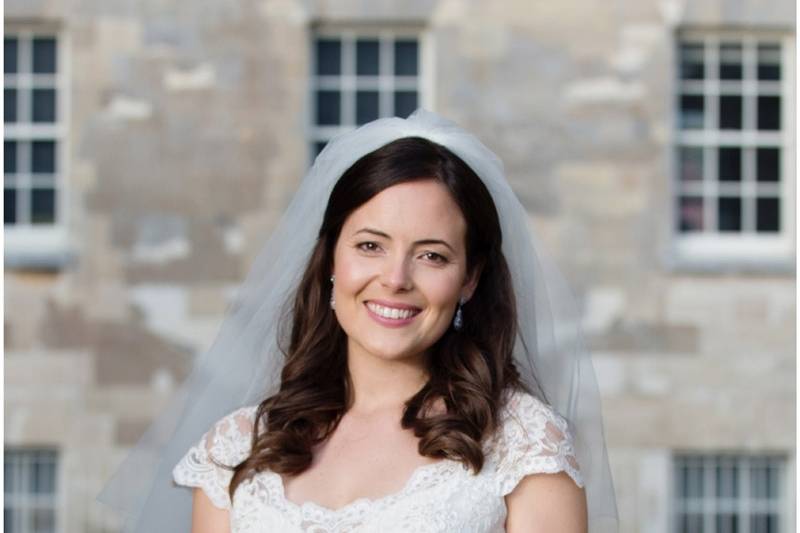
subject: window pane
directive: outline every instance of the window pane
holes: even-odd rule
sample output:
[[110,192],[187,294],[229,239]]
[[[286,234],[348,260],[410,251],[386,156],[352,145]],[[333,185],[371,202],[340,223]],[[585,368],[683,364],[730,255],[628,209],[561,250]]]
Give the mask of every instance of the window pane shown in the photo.
[[414,40],[399,40],[395,42],[394,50],[395,56],[395,75],[407,75],[414,76],[418,75],[418,43]]
[[681,79],[704,79],[704,48],[702,43],[687,43],[680,46]]
[[11,533],[15,531],[13,522],[14,514],[12,510],[6,507],[4,510],[4,532]]
[[734,498],[738,497],[738,470],[733,462],[727,461],[716,466],[716,496],[719,498]]
[[32,492],[40,494],[51,494],[55,493],[55,464],[49,459],[48,454],[43,454],[44,457],[40,456],[38,460],[33,465]]
[[33,73],[41,73],[48,74],[56,72],[56,42],[54,38],[33,38],[33,62],[32,69]]
[[750,516],[750,533],[778,533],[778,519],[775,515],[756,512]]
[[[756,228],[758,232],[776,232],[780,231],[780,207],[778,198],[758,198],[756,206]],[[777,484],[769,476],[768,471],[765,471],[758,482],[759,495],[766,497],[768,496],[773,497],[777,491]]]
[[4,38],[4,73],[17,73],[18,69],[18,42],[17,38]]
[[4,143],[4,174],[14,174],[17,170],[17,142],[15,141],[6,140]]
[[54,223],[55,219],[55,190],[49,189],[33,189],[31,199],[31,222],[35,224],[47,224]]
[[327,144],[327,142],[325,141],[318,141],[314,143],[314,152],[313,156],[316,158],[322,151]]
[[379,75],[379,42],[373,39],[367,40],[365,39],[356,41],[356,69],[357,75]]
[[680,148],[680,179],[683,181],[700,181],[703,177],[703,147],[689,147],[685,146]]
[[317,113],[316,121],[318,125],[338,125],[341,123],[340,102],[340,91],[319,90],[317,93]]
[[720,47],[720,61],[719,78],[722,80],[738,80],[742,79],[742,45],[735,43],[723,43]]
[[681,522],[681,533],[704,533],[703,524],[703,516],[699,514],[692,513],[682,517]]
[[758,47],[758,80],[780,80],[781,76],[780,57],[780,44],[760,44]]
[[716,533],[738,533],[738,518],[736,514],[724,513],[716,516]]
[[741,181],[741,148],[735,147],[720,147],[718,150],[718,177],[719,181]]
[[32,122],[55,122],[56,118],[56,93],[54,89],[32,89]]
[[703,95],[682,95],[680,98],[680,127],[686,129],[700,129],[704,127],[704,99]]
[[417,91],[396,91],[394,95],[394,116],[405,118],[409,116],[418,106],[417,103]]
[[341,75],[341,42],[337,39],[319,39],[316,44],[317,60],[317,75]]
[[54,141],[33,141],[31,144],[31,171],[34,173],[56,173],[56,153]]
[[742,97],[738,95],[721,95],[719,102],[719,125],[721,129],[742,129]]
[[4,88],[4,123],[13,123],[17,121],[17,93],[16,89]]
[[32,519],[33,533],[51,533],[55,531],[54,509],[34,509],[32,513]]
[[379,117],[379,93],[376,91],[358,91],[356,94],[357,124],[361,125],[376,119]]
[[779,181],[780,156],[780,152],[778,148],[757,148],[756,152],[757,170],[757,181],[770,182],[775,182]]
[[737,197],[720,197],[718,200],[718,227],[719,231],[741,231],[741,198]]
[[776,96],[759,96],[757,100],[758,104],[758,109],[757,113],[758,119],[758,130],[780,130],[780,97]]
[[[692,231],[701,231],[703,228],[703,201],[701,197],[681,197],[679,201],[680,211],[680,230],[685,232]],[[697,474],[698,470],[694,469],[689,469],[686,473],[687,492],[684,493],[689,497],[693,496],[693,491],[695,487],[699,487],[700,494],[702,494],[702,476]]]
[[[17,219],[16,208],[16,197],[17,199],[16,189],[4,188],[4,224],[11,224],[16,223]],[[11,466],[6,465],[6,476],[10,475]],[[6,480],[6,490],[9,490],[8,480]]]

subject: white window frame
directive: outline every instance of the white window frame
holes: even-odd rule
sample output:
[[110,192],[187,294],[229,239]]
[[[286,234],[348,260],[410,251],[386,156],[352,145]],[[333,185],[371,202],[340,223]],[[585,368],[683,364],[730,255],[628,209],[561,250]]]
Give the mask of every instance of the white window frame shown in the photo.
[[[421,24],[382,24],[378,25],[334,23],[317,23],[311,30],[309,48],[311,55],[309,66],[310,89],[306,109],[310,112],[307,118],[308,130],[308,166],[312,164],[315,157],[315,146],[317,142],[326,142],[341,133],[357,128],[355,99],[349,95],[360,89],[370,89],[379,91],[379,117],[391,116],[393,105],[390,99],[395,89],[415,90],[418,94],[417,107],[433,108],[433,91],[430,85],[430,72],[434,72],[429,31]],[[339,39],[342,43],[342,67],[340,75],[318,76],[316,65],[316,39],[326,37]],[[394,52],[394,41],[413,38],[418,44],[418,71],[416,76],[396,76],[390,70]],[[379,40],[381,68],[378,76],[360,77],[356,75],[356,40],[370,38]],[[340,91],[340,125],[316,125],[317,106],[316,93],[317,89],[334,89]]]
[[[669,266],[677,270],[745,270],[794,272],[795,236],[795,118],[795,55],[793,35],[762,30],[728,30],[706,31],[689,29],[677,31],[675,42],[675,58],[672,78],[674,86],[670,93],[673,122],[669,162],[670,188],[669,211],[671,246],[667,261]],[[774,234],[760,233],[722,233],[715,230],[693,233],[682,233],[677,227],[679,222],[678,198],[680,194],[678,148],[685,143],[715,148],[721,144],[751,148],[760,142],[771,142],[780,147],[780,231]],[[781,43],[781,79],[778,83],[781,100],[781,129],[777,131],[743,130],[719,130],[718,119],[716,97],[720,91],[720,82],[714,77],[709,80],[709,69],[717,66],[717,46],[721,41],[748,42],[772,41]],[[706,99],[704,129],[681,129],[679,123],[680,109],[679,99],[683,86],[701,87]],[[703,80],[689,81],[680,79],[678,49],[683,41],[704,41],[706,75]],[[744,72],[743,94],[752,94],[757,91],[758,83]],[[742,170],[744,194],[748,195],[746,187],[754,185],[745,183],[751,171],[746,157]],[[703,179],[704,194],[714,193],[716,184],[713,180]],[[747,102],[743,100],[743,114],[756,114]],[[703,175],[707,176],[715,171],[706,159]]]
[[[11,454],[11,460],[9,465],[4,464],[4,478],[11,477],[11,486],[4,487],[4,512],[7,507],[21,513],[21,519],[17,518],[11,523],[21,528],[12,530],[21,533],[26,533],[34,531],[30,522],[30,511],[36,508],[52,510],[54,519],[54,532],[63,531],[64,527],[64,518],[61,512],[61,498],[63,494],[63,464],[61,455],[57,449],[52,447],[34,448],[5,448],[6,462]],[[54,489],[53,493],[47,493],[34,495],[29,492],[28,481],[28,472],[40,454],[52,455],[54,465]],[[11,472],[6,471],[7,466],[11,468]]]
[[[56,24],[10,21],[6,21],[5,37],[17,37],[19,41],[19,64],[29,60],[30,44],[35,37],[51,37],[56,40],[57,68],[55,75],[33,74],[29,72],[13,74],[4,74],[4,87],[17,87],[20,95],[34,87],[53,87],[56,91],[56,122],[51,124],[40,124],[29,122],[20,122],[5,124],[5,140],[28,142],[39,139],[55,140],[56,146],[56,172],[54,176],[55,202],[55,220],[53,224],[16,224],[4,225],[4,255],[6,268],[60,269],[75,258],[70,245],[68,229],[69,213],[69,189],[67,177],[69,173],[69,152],[68,133],[69,99],[68,94],[70,61],[68,36]],[[29,98],[23,97],[18,102],[18,108],[30,105]],[[30,113],[17,113],[29,117]]]
[[[750,526],[751,513],[755,511],[767,511],[778,516],[778,527],[776,533],[788,533],[793,530],[794,522],[793,504],[795,496],[793,461],[787,456],[776,454],[690,453],[677,453],[673,455],[671,502],[670,524],[669,531],[673,533],[682,533],[680,526],[679,513],[688,509],[703,516],[703,530],[707,533],[716,533],[715,517],[718,511],[731,511],[737,514],[739,521],[737,533],[751,533]],[[777,483],[780,494],[777,500],[757,500],[750,497],[750,467],[753,462],[768,463],[779,471]],[[679,490],[677,469],[686,461],[698,462],[702,470],[704,493],[702,498],[678,498]],[[738,499],[720,499],[715,496],[716,482],[715,469],[720,459],[727,461],[738,471]]]

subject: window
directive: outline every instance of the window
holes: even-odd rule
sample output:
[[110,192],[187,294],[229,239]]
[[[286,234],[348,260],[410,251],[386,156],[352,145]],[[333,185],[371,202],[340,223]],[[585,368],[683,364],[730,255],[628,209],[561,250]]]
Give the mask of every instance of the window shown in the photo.
[[706,455],[678,455],[674,462],[674,487],[675,501],[673,527],[674,533],[781,533],[789,531],[786,490],[785,459],[775,456]]
[[713,34],[685,32],[680,35],[677,48],[676,105],[674,168],[674,229],[679,260],[720,262],[785,260],[791,258],[793,251],[794,183],[793,122],[791,117],[793,73],[789,63],[794,45],[782,36],[717,32]]
[[4,532],[9,533],[48,533],[57,531],[56,510],[56,497],[58,484],[57,473],[57,453],[53,450],[14,450],[6,448],[5,452],[4,467]]
[[333,135],[382,117],[406,117],[420,105],[421,55],[418,32],[399,31],[384,29],[378,31],[356,30],[319,30],[315,33],[313,42],[312,125],[311,154],[313,160]]
[[64,212],[64,128],[62,56],[59,38],[55,32],[36,28],[12,29],[6,32],[4,40],[4,127],[4,221],[7,263],[53,262],[54,256],[63,252],[65,219]]

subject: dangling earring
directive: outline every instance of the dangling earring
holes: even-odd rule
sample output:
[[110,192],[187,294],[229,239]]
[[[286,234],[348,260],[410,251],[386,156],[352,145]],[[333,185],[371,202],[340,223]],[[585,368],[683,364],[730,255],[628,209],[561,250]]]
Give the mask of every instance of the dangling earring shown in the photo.
[[[335,308],[335,301],[333,291],[333,287],[332,287],[331,291],[330,306],[332,309]],[[330,280],[332,284],[333,285],[335,279],[335,275],[330,276]]]
[[453,323],[454,329],[458,331],[462,329],[463,323],[462,306],[466,301],[466,297],[460,298],[458,306]]

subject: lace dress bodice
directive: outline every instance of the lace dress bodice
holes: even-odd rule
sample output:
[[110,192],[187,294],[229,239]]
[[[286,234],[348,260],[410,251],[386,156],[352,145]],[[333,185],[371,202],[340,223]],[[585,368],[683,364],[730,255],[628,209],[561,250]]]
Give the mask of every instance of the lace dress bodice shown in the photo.
[[216,507],[230,510],[231,533],[255,533],[278,532],[292,533],[437,532],[503,532],[506,515],[505,497],[527,474],[565,471],[581,488],[585,485],[574,452],[572,437],[566,421],[548,405],[527,393],[515,390],[501,413],[499,429],[483,444],[485,460],[483,469],[476,475],[460,462],[447,459],[417,467],[401,491],[373,500],[362,497],[334,511],[310,501],[299,505],[285,498],[282,476],[269,470],[259,473],[237,486],[232,502],[227,493],[233,471],[216,466],[209,458],[234,467],[248,456],[257,405],[243,407],[219,419],[185,455],[173,469],[173,480],[180,485],[201,488]]

